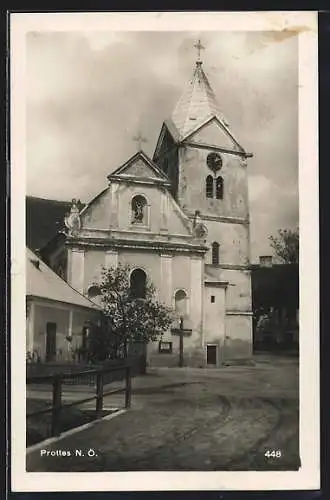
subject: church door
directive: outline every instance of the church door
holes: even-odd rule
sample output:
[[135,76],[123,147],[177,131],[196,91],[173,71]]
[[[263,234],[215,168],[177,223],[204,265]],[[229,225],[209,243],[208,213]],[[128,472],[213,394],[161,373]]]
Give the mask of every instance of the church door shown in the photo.
[[217,363],[217,346],[215,345],[207,345],[207,364],[212,365],[216,365]]
[[56,323],[52,323],[48,322],[46,326],[46,361],[51,361],[55,359],[56,357]]

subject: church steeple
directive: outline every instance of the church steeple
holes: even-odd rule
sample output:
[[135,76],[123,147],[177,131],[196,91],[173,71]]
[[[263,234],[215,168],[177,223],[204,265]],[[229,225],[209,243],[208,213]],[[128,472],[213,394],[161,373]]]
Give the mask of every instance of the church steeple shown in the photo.
[[200,55],[200,51],[204,48],[199,41],[193,46],[198,50],[197,59],[192,78],[184,90],[171,115],[171,119],[179,133],[180,138],[184,138],[189,132],[197,127],[210,117],[215,116],[226,126],[229,126],[224,116],[221,111],[214,92],[203,69]]

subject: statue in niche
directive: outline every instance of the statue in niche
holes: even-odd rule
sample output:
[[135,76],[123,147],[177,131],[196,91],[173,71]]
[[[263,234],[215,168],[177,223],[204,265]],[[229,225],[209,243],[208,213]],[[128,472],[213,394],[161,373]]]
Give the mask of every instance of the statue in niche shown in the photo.
[[146,203],[146,200],[141,196],[135,196],[132,201],[132,222],[133,224],[137,223],[140,224],[144,222],[144,215]]
[[73,199],[72,202],[70,213],[65,218],[65,225],[68,230],[69,235],[76,235],[79,231],[81,228],[81,220],[80,218],[78,205],[76,199]]

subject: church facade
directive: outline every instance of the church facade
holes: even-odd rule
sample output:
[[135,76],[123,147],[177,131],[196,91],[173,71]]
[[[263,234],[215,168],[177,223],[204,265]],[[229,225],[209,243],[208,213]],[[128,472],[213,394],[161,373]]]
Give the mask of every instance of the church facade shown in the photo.
[[153,157],[149,158],[141,149],[123,165],[110,174],[104,190],[80,211],[74,202],[66,224],[68,229],[48,254],[47,260],[54,269],[61,267],[70,285],[88,298],[98,301],[97,285],[103,266],[115,266],[119,263],[129,264],[132,269],[131,279],[149,280],[155,285],[159,300],[171,307],[177,312],[178,321],[161,341],[148,344],[148,365],[177,365],[179,349],[179,337],[176,330],[180,317],[187,332],[184,338],[184,364],[193,366],[220,365],[225,361],[250,357],[252,352],[252,320],[248,190],[247,181],[247,159],[252,155],[246,152],[234,136],[218,105],[216,98],[201,64],[198,59],[192,77],[170,117],[163,123]]

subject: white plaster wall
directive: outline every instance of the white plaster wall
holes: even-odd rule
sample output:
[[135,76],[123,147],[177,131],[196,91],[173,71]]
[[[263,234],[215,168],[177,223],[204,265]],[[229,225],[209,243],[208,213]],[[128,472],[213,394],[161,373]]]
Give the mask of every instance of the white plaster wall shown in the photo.
[[83,249],[70,248],[68,251],[68,281],[71,286],[81,293],[83,293],[84,289],[84,257],[85,257]]
[[84,293],[87,294],[88,288],[94,283],[100,281],[102,273],[102,268],[105,264],[105,253],[103,249],[97,250],[92,250],[88,249],[85,251],[84,262]]
[[221,278],[225,281],[229,282],[226,293],[226,310],[233,311],[252,311],[251,282],[251,271],[235,270],[226,270],[221,270]]
[[250,250],[249,245],[249,227],[242,224],[205,220],[203,222],[208,228],[207,243],[209,250],[205,256],[205,261],[208,265],[212,263],[212,258],[211,245],[214,241],[218,242],[220,246],[219,251],[219,264],[238,265],[248,265],[249,263]]
[[[225,288],[206,286],[204,290],[204,343],[216,343],[220,341],[221,345],[224,341],[225,331],[225,295],[226,293]],[[211,303],[211,296],[215,296],[215,302]]]
[[231,314],[226,316],[226,333],[224,351],[224,359],[249,358],[252,354],[252,315],[247,315]]

